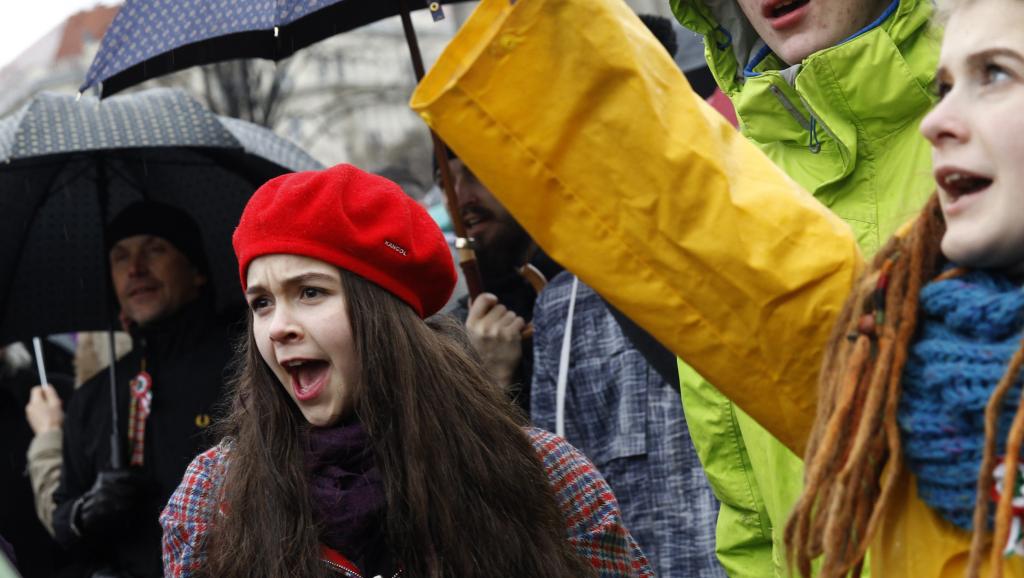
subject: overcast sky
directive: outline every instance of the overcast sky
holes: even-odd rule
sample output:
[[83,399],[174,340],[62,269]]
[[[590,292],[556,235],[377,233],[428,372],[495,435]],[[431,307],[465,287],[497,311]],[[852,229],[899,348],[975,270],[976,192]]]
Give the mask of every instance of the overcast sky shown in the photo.
[[0,0],[0,23],[4,23],[0,32],[0,68],[18,56],[22,51],[74,13],[80,10],[90,8],[98,4],[116,4],[115,0]]

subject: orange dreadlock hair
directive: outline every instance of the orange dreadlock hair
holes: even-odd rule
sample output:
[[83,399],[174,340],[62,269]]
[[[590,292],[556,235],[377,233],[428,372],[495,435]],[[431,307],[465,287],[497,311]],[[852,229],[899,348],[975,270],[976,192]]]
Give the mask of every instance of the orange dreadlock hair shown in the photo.
[[[790,564],[805,577],[810,576],[812,561],[822,556],[820,578],[859,576],[866,550],[882,519],[904,463],[896,414],[901,393],[901,377],[917,324],[920,289],[940,271],[944,261],[940,247],[945,228],[937,196],[933,195],[908,233],[891,238],[856,285],[841,314],[828,345],[819,382],[818,411],[805,454],[805,486],[785,529]],[[985,546],[990,543],[994,574],[1001,577],[1001,546],[1006,542],[1011,516],[1011,492],[1006,492],[998,507],[995,539],[988,535],[988,503],[995,463],[996,423],[1004,395],[1020,372],[1024,350],[1018,350],[988,403],[986,411],[986,438],[974,516],[974,528],[968,577],[978,577]],[[1024,403],[1020,404],[1009,435],[1006,486],[1012,488],[1024,432]],[[943,278],[960,274],[955,270],[944,273]]]

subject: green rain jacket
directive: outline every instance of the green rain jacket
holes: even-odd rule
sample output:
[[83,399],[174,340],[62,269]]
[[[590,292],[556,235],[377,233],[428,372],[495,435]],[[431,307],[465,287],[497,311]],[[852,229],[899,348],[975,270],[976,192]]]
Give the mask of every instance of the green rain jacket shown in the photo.
[[[932,91],[940,38],[928,24],[933,9],[931,0],[896,0],[878,20],[843,43],[810,55],[801,65],[789,67],[766,49],[733,0],[671,0],[673,10],[682,24],[705,37],[706,59],[721,88],[735,104],[742,134],[827,207],[849,223],[865,255],[872,255],[899,226],[916,214],[934,187],[930,172],[930,147],[918,131],[919,122],[934,102]],[[718,521],[717,549],[720,560],[732,578],[787,576],[783,535],[786,520],[802,488],[803,468],[801,460],[684,363],[680,363],[684,409],[693,439],[709,479],[722,505]]]

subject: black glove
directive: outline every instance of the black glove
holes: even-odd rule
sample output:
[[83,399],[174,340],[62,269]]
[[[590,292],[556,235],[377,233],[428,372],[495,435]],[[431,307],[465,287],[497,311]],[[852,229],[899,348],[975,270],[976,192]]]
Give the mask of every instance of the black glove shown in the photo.
[[74,502],[71,512],[71,528],[77,535],[82,536],[105,532],[117,526],[122,526],[135,507],[142,490],[142,479],[136,471],[124,469],[100,472],[91,489]]

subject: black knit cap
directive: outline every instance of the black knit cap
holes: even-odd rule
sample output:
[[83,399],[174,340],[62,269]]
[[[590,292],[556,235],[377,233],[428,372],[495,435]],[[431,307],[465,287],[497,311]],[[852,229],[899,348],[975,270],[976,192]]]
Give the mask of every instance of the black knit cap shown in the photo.
[[159,237],[170,243],[179,251],[204,275],[208,275],[209,271],[199,227],[189,215],[180,209],[166,204],[152,201],[144,201],[129,206],[118,214],[107,227],[105,232],[106,246],[108,253],[119,240],[138,235],[150,235]]

